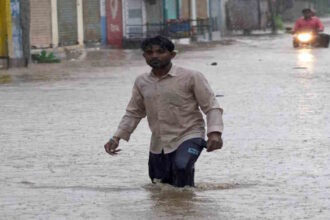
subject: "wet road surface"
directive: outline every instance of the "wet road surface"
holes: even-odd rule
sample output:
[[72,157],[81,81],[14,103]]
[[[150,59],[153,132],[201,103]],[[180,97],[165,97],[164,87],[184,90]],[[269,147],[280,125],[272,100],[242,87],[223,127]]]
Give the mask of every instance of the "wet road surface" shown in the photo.
[[51,65],[34,65],[28,69],[10,71],[1,77],[0,98],[0,219],[325,219],[329,219],[330,213],[330,78],[329,49],[292,49],[290,35],[237,37],[231,45],[218,45],[187,51],[181,49],[174,61],[175,64],[199,70],[205,74],[215,92],[219,95],[219,101],[224,110],[224,149],[211,153],[203,152],[196,166],[196,189],[178,189],[165,185],[151,185],[147,173],[148,147],[150,135],[146,120],[142,121],[128,143],[122,141],[120,155],[112,158],[104,152],[103,145],[116,129],[129,99],[135,77],[148,70],[137,51],[91,52],[74,61]]

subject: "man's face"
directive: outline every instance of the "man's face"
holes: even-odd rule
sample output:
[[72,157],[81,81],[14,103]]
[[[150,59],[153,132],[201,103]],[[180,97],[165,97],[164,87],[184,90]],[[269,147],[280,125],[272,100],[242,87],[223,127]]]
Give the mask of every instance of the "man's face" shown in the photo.
[[308,19],[312,17],[312,12],[308,11],[307,11],[303,13],[305,19]]
[[153,45],[149,47],[144,51],[143,55],[148,65],[152,67],[154,69],[160,69],[164,68],[169,64],[171,63],[171,59],[174,58],[175,54],[175,52],[170,52],[166,49],[161,48],[159,45]]

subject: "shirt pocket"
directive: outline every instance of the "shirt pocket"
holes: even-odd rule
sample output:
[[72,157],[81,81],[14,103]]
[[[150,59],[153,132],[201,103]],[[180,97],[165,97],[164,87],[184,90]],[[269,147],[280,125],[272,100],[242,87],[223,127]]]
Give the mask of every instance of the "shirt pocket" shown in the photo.
[[164,101],[165,101],[167,105],[169,105],[174,106],[179,108],[183,108],[188,105],[195,101],[193,95],[193,93],[189,91],[184,87],[178,86],[174,87],[176,88],[170,88],[166,91],[163,94]]

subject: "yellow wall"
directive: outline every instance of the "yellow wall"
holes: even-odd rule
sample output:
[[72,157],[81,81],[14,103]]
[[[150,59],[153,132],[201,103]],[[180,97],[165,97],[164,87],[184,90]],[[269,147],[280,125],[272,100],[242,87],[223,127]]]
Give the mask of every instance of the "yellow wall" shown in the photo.
[[0,56],[7,56],[10,54],[9,51],[11,40],[11,21],[10,4],[10,0],[1,0],[0,3]]
[[5,1],[0,1],[0,56],[6,56],[7,52],[6,47],[6,31],[7,33],[5,22],[5,6],[4,8]]

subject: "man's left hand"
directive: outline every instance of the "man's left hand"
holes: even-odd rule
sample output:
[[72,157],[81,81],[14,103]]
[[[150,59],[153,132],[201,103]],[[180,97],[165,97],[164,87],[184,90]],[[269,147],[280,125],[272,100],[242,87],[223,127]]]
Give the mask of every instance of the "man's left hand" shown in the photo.
[[223,142],[221,137],[221,133],[217,132],[213,132],[208,134],[207,147],[206,145],[207,149],[207,152],[209,152],[219,149],[221,149],[223,145]]

